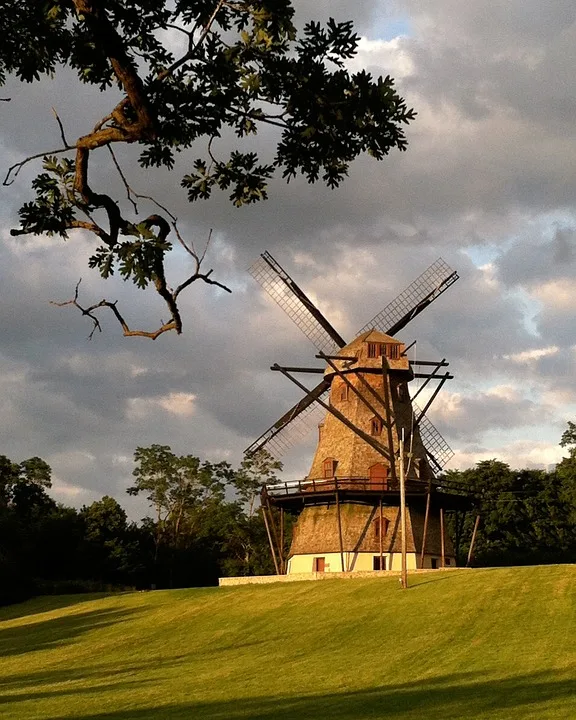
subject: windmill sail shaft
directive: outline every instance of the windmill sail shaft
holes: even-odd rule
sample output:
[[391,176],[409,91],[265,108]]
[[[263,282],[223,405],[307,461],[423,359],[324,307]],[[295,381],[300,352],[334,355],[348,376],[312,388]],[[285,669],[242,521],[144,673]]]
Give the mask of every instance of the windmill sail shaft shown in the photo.
[[329,352],[345,346],[346,342],[295,282],[268,252],[264,252],[260,257],[248,270],[252,276],[284,311],[321,352]]

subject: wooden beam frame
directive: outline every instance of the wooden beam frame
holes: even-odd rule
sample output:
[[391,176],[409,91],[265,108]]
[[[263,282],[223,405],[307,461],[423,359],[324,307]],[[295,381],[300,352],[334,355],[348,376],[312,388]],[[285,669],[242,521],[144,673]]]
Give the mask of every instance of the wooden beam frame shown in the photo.
[[441,567],[445,568],[446,564],[445,563],[445,538],[444,515],[444,511],[443,507],[440,507],[440,524],[441,546]]
[[341,518],[339,496],[337,480],[335,476],[335,494],[337,514],[337,523],[338,527],[339,543],[341,559],[341,564],[342,572],[347,572],[347,565],[345,568],[344,557],[344,553],[343,540]]
[[469,567],[472,561],[473,557],[473,553],[475,542],[480,521],[480,515],[478,514],[475,519],[474,527],[469,550],[467,558],[466,567]]
[[420,563],[420,567],[424,569],[424,562],[427,539],[428,528],[431,499],[431,481],[429,481],[426,501],[426,505],[424,521],[422,544],[421,550]]
[[268,519],[266,506],[263,504],[261,507],[270,548],[271,553],[277,575],[281,575],[281,574],[274,547],[274,545],[271,533]]
[[379,508],[379,552],[380,556],[379,569],[383,571],[383,502],[382,497],[380,497]]
[[[358,428],[345,417],[342,413],[318,397],[314,400],[336,417],[372,447],[385,458],[388,459],[388,452],[384,446],[374,440],[374,438]],[[276,365],[275,367],[301,389],[305,392],[309,392],[307,388],[295,378],[282,368]]]

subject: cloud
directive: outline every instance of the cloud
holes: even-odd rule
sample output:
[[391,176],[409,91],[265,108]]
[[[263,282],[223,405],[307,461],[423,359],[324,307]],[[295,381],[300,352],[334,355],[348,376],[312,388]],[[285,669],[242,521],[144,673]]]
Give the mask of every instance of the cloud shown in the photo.
[[196,397],[193,393],[177,392],[172,392],[165,396],[161,396],[145,398],[128,398],[126,402],[127,407],[126,412],[127,419],[140,419],[152,415],[157,417],[159,408],[169,414],[175,415],[179,417],[189,417],[194,414],[195,410],[194,403]]
[[550,347],[527,350],[513,354],[503,356],[503,358],[517,364],[530,364],[542,358],[558,353],[559,349],[557,346],[548,346]]

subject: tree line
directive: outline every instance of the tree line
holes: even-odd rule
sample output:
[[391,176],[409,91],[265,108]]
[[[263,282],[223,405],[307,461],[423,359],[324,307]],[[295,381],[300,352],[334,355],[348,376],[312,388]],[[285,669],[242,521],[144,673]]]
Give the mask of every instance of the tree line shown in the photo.
[[[228,462],[209,462],[192,455],[176,455],[168,445],[154,445],[135,449],[133,483],[127,490],[129,495],[145,497],[152,513],[139,522],[131,522],[118,500],[108,496],[76,510],[51,498],[51,468],[37,456],[17,464],[0,455],[0,603],[14,602],[34,594],[94,591],[127,588],[145,589],[215,585],[219,576],[270,574],[274,572],[264,522],[258,506],[258,494],[263,483],[275,482],[282,465],[267,454],[245,459],[236,470]],[[576,562],[576,423],[569,422],[559,444],[569,452],[552,471],[529,469],[515,470],[495,459],[480,462],[472,469],[448,472],[446,476],[466,487],[474,499],[473,511],[449,513],[447,523],[460,566],[466,563],[476,515],[481,518],[474,547],[474,566],[484,566]],[[287,517],[285,537],[287,550],[291,540],[291,518]]]
[[94,591],[127,588],[143,589],[213,585],[221,575],[270,574],[273,570],[264,523],[257,507],[257,495],[263,482],[274,482],[281,465],[268,455],[245,459],[237,470],[227,463],[203,461],[192,455],[176,455],[169,446],[153,445],[136,449],[133,485],[126,490],[130,495],[146,497],[152,514],[139,522],[129,521],[125,510],[117,500],[108,496],[78,509],[57,502],[48,494],[51,487],[51,468],[42,458],[34,457],[18,464],[0,455],[0,603],[14,602],[34,594]]
[[472,513],[456,512],[449,516],[448,523],[459,564],[465,564],[470,546],[476,513],[480,515],[480,523],[474,547],[474,565],[481,566],[538,564],[576,562],[576,424],[568,421],[568,427],[561,437],[560,446],[567,449],[568,453],[552,471],[533,469],[514,470],[504,463],[495,459],[480,462],[473,468],[462,471],[448,471],[446,477],[465,486],[474,497],[475,509]]

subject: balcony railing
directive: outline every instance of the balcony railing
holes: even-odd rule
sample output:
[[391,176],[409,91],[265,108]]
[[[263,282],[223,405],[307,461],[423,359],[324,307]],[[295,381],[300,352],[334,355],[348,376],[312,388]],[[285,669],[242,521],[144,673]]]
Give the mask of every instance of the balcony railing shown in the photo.
[[[366,477],[334,477],[322,479],[309,479],[266,485],[265,490],[271,497],[296,496],[309,493],[319,494],[334,493],[338,491],[343,491],[363,493],[384,492],[398,493],[400,489],[398,480],[390,478],[379,478],[373,479]],[[461,494],[468,494],[467,489],[458,483],[433,481],[430,485],[432,492],[446,492]],[[416,478],[406,478],[405,483],[406,493],[423,493],[428,491],[429,481]]]

